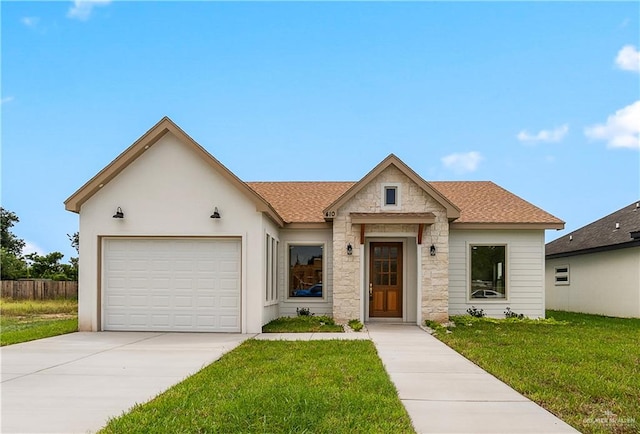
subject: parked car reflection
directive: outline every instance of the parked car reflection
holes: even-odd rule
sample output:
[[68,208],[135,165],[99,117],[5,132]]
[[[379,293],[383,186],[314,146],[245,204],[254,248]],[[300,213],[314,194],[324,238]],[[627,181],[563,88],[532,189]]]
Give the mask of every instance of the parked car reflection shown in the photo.
[[306,289],[300,289],[294,290],[294,296],[299,297],[322,297],[322,283],[318,283]]
[[471,297],[472,298],[504,298],[504,294],[498,292],[494,290],[489,290],[486,289],[482,290],[477,290],[472,292]]

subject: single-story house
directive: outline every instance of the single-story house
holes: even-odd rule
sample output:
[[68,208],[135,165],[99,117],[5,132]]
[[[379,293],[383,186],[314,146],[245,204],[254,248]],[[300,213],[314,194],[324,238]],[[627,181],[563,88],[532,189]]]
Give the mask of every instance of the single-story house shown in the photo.
[[169,331],[260,332],[262,325],[277,317],[296,315],[296,308],[307,307],[312,313],[331,315],[339,322],[351,319],[421,323],[426,319],[445,322],[450,314],[463,314],[472,305],[501,318],[506,307],[530,317],[544,317],[544,230],[564,228],[564,222],[491,182],[427,182],[393,154],[387,157],[357,182],[243,182],[176,125],[165,117],[65,201],[65,208],[80,215],[79,330],[148,330]]
[[546,247],[546,305],[548,309],[553,309],[621,317],[640,317],[640,200],[600,219],[548,243]]

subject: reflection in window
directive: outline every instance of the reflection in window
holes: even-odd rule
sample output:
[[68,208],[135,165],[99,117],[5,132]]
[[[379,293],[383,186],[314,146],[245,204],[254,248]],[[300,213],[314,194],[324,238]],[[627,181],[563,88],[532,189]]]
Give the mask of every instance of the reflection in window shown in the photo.
[[471,278],[470,299],[502,299],[506,297],[506,246],[502,245],[498,246],[471,246]]
[[289,247],[289,297],[323,297],[323,287],[322,283],[323,271],[323,245],[293,245]]

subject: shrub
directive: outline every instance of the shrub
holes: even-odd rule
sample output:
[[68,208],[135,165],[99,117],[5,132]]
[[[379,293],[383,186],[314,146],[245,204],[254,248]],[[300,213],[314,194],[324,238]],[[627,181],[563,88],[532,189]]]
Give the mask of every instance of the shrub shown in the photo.
[[301,308],[296,308],[297,315],[300,316],[312,316],[315,315],[311,313],[309,308],[305,307],[299,307]]
[[483,310],[484,309],[478,309],[474,306],[471,306],[473,307],[467,309],[467,313],[471,316],[473,317],[480,318],[487,316],[486,315]]
[[364,326],[358,319],[352,319],[348,321],[348,323],[349,327],[356,332],[358,332],[362,330]]
[[507,307],[505,311],[504,310],[505,318],[510,318],[523,319],[526,317],[522,314],[518,314],[512,311],[511,311],[510,307]]
[[424,325],[434,330],[439,329],[437,328],[441,327],[441,324],[435,321],[429,320],[428,319],[424,321]]

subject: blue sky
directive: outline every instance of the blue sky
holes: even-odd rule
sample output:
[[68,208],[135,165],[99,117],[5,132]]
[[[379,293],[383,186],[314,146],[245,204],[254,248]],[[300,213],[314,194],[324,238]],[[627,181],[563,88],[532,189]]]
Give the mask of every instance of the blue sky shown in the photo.
[[565,231],[548,231],[548,241],[640,199],[640,35],[638,2],[472,2],[351,2],[305,3],[283,2],[1,2],[1,33],[2,206],[17,213],[21,220],[13,231],[39,252],[62,251],[68,257],[74,254],[65,235],[78,230],[78,215],[65,211],[62,202],[166,114],[243,180],[358,180],[386,156],[393,152],[427,180],[491,180],[567,222]]

